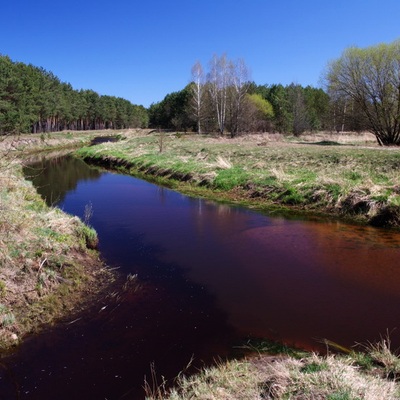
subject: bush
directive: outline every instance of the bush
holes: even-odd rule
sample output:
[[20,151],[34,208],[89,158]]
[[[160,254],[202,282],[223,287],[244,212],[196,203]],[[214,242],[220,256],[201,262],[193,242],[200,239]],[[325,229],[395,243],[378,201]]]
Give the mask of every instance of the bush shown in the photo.
[[217,176],[214,181],[214,184],[217,189],[228,190],[232,189],[235,187],[243,186],[247,183],[248,175],[242,168],[238,167],[233,167],[231,168],[225,169],[218,172]]

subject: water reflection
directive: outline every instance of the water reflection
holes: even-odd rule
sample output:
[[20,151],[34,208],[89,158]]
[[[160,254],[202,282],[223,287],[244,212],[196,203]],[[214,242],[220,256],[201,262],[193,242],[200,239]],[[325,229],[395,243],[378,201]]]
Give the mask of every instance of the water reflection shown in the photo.
[[[87,202],[92,202],[94,213],[93,224],[99,232],[101,251],[108,260],[128,272],[138,273],[142,279],[155,279],[152,269],[164,263],[180,266],[176,273],[183,274],[187,280],[204,286],[215,298],[215,306],[227,313],[229,323],[243,336],[268,336],[308,348],[315,347],[317,338],[328,338],[350,346],[356,341],[379,339],[379,334],[398,326],[396,309],[400,299],[397,289],[400,279],[398,264],[400,237],[398,233],[381,231],[373,228],[350,226],[337,223],[322,223],[286,220],[282,218],[272,218],[238,208],[188,197],[127,176],[105,173],[96,183],[80,182],[78,191],[69,194],[67,201],[59,204],[68,211],[79,215]],[[157,261],[153,258],[154,266],[137,261],[154,253],[157,248]],[[152,249],[149,254],[136,246],[138,237]]]
[[79,181],[98,180],[102,174],[98,169],[92,168],[88,168],[86,164],[80,159],[69,156],[60,156],[62,157],[42,158],[41,160],[29,165],[26,165],[23,169],[24,175],[32,181],[38,192],[46,201],[50,205],[57,204],[63,201],[67,192],[75,190]]
[[[173,375],[184,367],[193,352],[198,359],[209,360],[218,355],[228,355],[234,342],[250,337],[268,337],[308,348],[319,348],[319,339],[327,338],[349,347],[356,342],[377,341],[380,335],[398,326],[400,237],[399,233],[336,223],[320,223],[272,218],[246,210],[188,197],[131,177],[91,169],[81,161],[70,159],[53,161],[50,170],[41,174],[35,185],[57,195],[64,210],[82,217],[86,204],[92,204],[93,212],[91,223],[99,233],[101,252],[110,265],[118,267],[122,274],[137,273],[147,289],[142,297],[125,299],[111,314],[89,316],[85,324],[70,328],[68,333],[58,332],[49,363],[56,368],[58,359],[76,368],[78,354],[86,360],[88,387],[100,395],[107,393],[110,398],[119,398],[122,389],[129,391],[128,398],[137,398],[151,362],[156,359],[161,373]],[[38,344],[38,353],[22,353],[15,367],[21,374],[30,369],[38,369],[37,360],[49,360],[44,344]],[[54,375],[54,394],[63,381],[67,389],[62,391],[70,396],[79,392],[84,380],[75,373]],[[126,376],[126,369],[134,371],[135,377],[123,378],[112,393],[113,375]],[[101,362],[104,352],[117,355],[112,362]],[[90,339],[78,345],[68,340],[81,336]],[[399,334],[395,330],[391,340],[396,347],[400,345]],[[34,392],[44,396],[47,390],[44,386]],[[64,351],[72,346],[76,355]]]

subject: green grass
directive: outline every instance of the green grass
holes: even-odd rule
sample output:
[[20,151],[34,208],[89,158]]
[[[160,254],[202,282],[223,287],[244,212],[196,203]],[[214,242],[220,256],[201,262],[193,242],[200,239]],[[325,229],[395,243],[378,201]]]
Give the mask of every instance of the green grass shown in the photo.
[[[94,248],[97,244],[97,233],[77,218],[66,214],[60,210],[47,206],[36,192],[31,183],[23,178],[21,162],[15,158],[1,157],[0,162],[0,294],[2,309],[0,306],[0,348],[5,348],[16,343],[26,334],[63,315],[76,305],[81,304],[88,299],[88,294],[93,292],[102,285],[102,276],[108,273],[98,271],[98,281],[96,281],[96,267],[103,267],[96,254],[91,252],[87,247]],[[80,267],[77,258],[87,267]],[[80,285],[86,282],[91,287]]]
[[318,363],[314,361],[309,362],[311,363],[306,363],[300,370],[301,373],[310,374],[314,374],[328,369],[328,363],[320,362]]
[[394,205],[392,206],[400,207],[400,195],[396,194],[392,196],[388,199],[389,204]]
[[[212,190],[205,196],[235,201],[263,208],[279,205],[296,208],[297,213],[300,209],[333,215],[341,215],[366,222],[370,220],[387,204],[397,205],[399,200],[394,196],[400,185],[400,176],[397,172],[400,165],[400,152],[377,147],[372,141],[368,148],[362,140],[362,148],[354,144],[348,147],[346,140],[341,146],[325,145],[314,146],[309,137],[307,142],[297,139],[273,141],[273,135],[252,135],[231,139],[206,135],[183,135],[179,138],[173,134],[166,135],[163,140],[163,152],[159,153],[159,140],[158,135],[136,132],[132,134],[126,134],[126,139],[118,143],[108,143],[97,146],[81,149],[76,153],[81,157],[100,162],[107,162],[112,165],[126,167],[133,175],[139,172],[143,176],[167,184],[168,180],[183,181],[181,185],[174,183],[174,188],[192,194],[194,185]],[[389,224],[396,224],[395,218],[389,219]],[[369,206],[360,208],[360,201]],[[321,135],[314,140],[321,143]],[[351,139],[356,142],[357,137]]]
[[83,241],[83,244],[90,249],[94,249],[97,248],[98,242],[98,236],[96,231],[92,228],[86,225],[82,225],[78,231],[78,235],[80,236]]
[[244,186],[248,181],[248,174],[240,166],[230,168],[218,171],[216,176],[214,180],[214,185],[216,189],[226,190],[230,190],[236,187]]
[[328,395],[327,398],[327,400],[361,400],[361,398],[357,396],[357,397],[352,396],[347,390],[343,390],[343,391],[336,392]]

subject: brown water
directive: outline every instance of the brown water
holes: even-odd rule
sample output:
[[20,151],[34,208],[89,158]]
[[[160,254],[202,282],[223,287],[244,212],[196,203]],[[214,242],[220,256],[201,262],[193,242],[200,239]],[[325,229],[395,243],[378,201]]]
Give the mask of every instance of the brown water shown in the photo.
[[194,366],[207,365],[218,357],[229,357],[235,354],[235,347],[249,338],[269,338],[309,349],[322,349],[321,340],[325,338],[350,347],[356,342],[376,341],[389,330],[394,348],[400,345],[399,325],[400,285],[400,233],[333,222],[317,222],[275,218],[243,209],[188,197],[134,178],[90,168],[79,160],[65,158],[51,161],[50,169],[36,175],[34,182],[40,192],[52,202],[56,200],[65,211],[82,216],[86,205],[91,204],[93,211],[91,223],[99,233],[101,253],[109,264],[118,268],[123,276],[137,273],[145,289],[138,295],[123,295],[117,300],[103,299],[73,324],[64,324],[29,340],[13,355],[2,360],[4,373],[0,381],[8,398],[41,399],[142,399],[144,376],[150,376],[150,364],[154,363],[157,373],[172,379],[194,356]]

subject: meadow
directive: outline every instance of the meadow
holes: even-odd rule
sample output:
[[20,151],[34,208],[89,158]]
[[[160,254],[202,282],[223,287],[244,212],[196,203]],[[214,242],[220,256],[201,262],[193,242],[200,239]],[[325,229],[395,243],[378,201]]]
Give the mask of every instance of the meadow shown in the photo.
[[139,130],[122,133],[119,142],[103,144],[99,146],[82,148],[77,153],[80,157],[114,168],[121,168],[125,171],[168,186],[188,194],[237,203],[268,212],[286,212],[347,219],[384,227],[398,227],[400,222],[399,216],[400,194],[400,153],[396,147],[378,147],[372,134],[337,134],[323,133],[293,137],[276,134],[262,134],[246,135],[232,139],[221,136],[155,132]]

